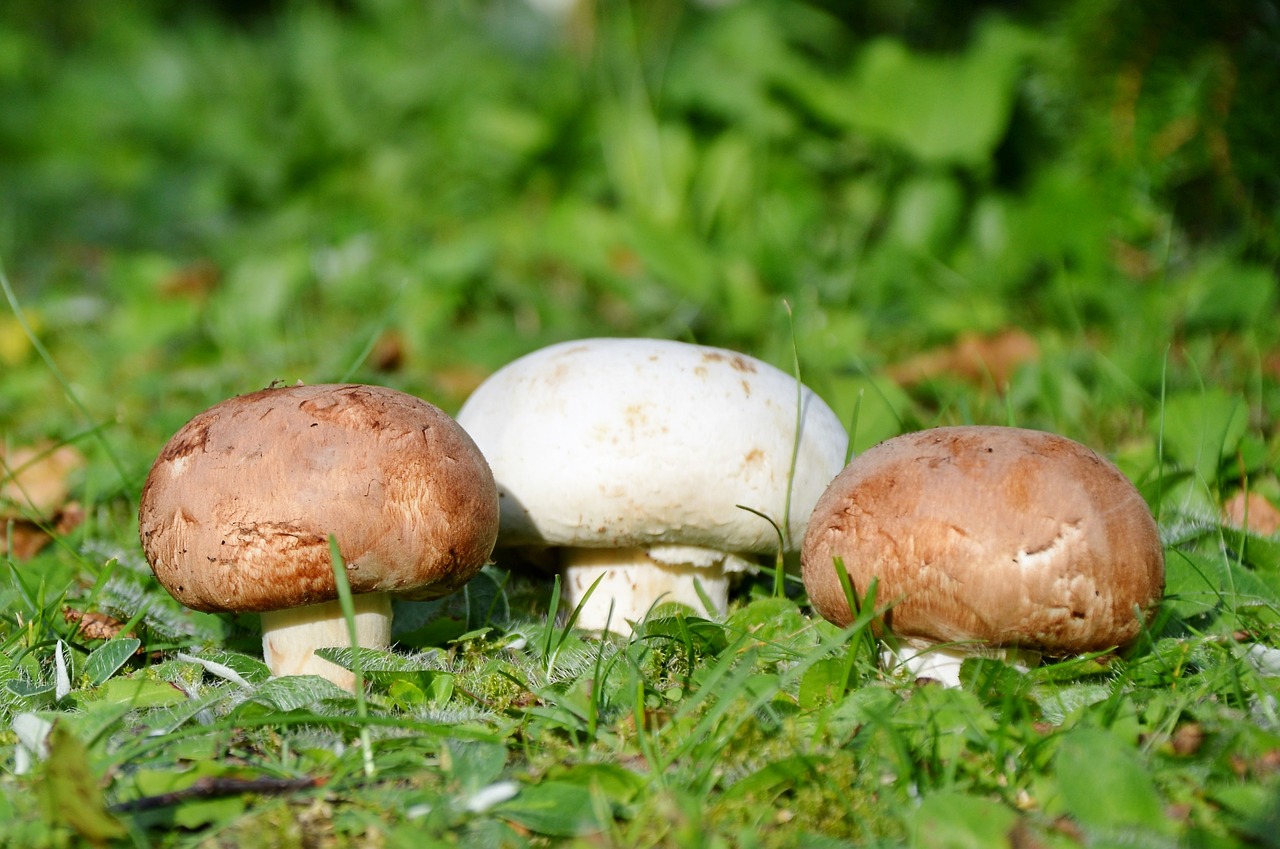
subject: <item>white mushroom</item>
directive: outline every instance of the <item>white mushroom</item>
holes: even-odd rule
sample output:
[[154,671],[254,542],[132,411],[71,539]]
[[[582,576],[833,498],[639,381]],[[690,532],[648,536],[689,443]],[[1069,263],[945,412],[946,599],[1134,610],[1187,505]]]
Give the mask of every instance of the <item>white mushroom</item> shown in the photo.
[[329,540],[336,537],[356,606],[357,643],[365,647],[388,647],[390,640],[390,595],[432,599],[461,587],[486,563],[497,535],[497,493],[490,470],[469,436],[444,413],[421,399],[379,386],[315,385],[269,389],[225,401],[192,418],[164,447],[146,480],[140,503],[140,538],[147,558],[160,582],[183,604],[202,611],[249,611],[262,613],[264,656],[274,675],[319,674],[350,690],[355,680],[350,672],[313,654],[317,647],[351,645],[337,597]]
[[[726,610],[730,574],[749,566],[741,555],[779,551],[779,528],[789,550],[803,532],[811,507],[846,458],[847,436],[837,417],[820,398],[781,370],[737,352],[664,340],[638,339],[588,339],[553,345],[512,362],[487,379],[465,403],[457,418],[477,442],[495,472],[501,503],[500,547],[559,548],[567,601],[575,606],[598,578],[600,582],[577,621],[584,629],[626,632],[659,601],[677,602],[711,615]],[[694,584],[700,584],[711,606],[704,606]]]
[[1130,644],[1156,612],[1163,590],[1163,552],[1156,525],[1139,492],[1115,466],[1081,444],[1052,434],[1013,427],[941,427],[890,439],[862,453],[839,474],[816,505],[801,550],[804,582],[816,611],[841,627],[854,620],[834,562],[841,559],[859,599],[876,579],[878,607],[892,605],[883,616],[883,627],[906,644],[900,657],[913,672],[956,684],[964,657],[995,651],[1031,659],[1105,650]]

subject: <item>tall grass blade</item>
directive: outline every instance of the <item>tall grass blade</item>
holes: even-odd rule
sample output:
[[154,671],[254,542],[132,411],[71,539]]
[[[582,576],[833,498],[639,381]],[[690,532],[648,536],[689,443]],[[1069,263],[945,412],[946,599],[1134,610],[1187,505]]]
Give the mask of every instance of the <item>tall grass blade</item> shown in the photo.
[[2,265],[0,265],[0,286],[19,325],[29,342],[61,387],[68,399],[89,426],[89,432],[94,435],[119,475],[122,484],[127,490],[129,485],[129,476],[123,463],[103,433],[103,429],[80,399],[69,381],[62,372],[27,320],[19,302]]
[[[785,594],[784,587],[785,574],[784,565],[784,555],[787,544],[785,532],[772,518],[760,511],[745,505],[736,503],[735,507],[753,514],[763,519],[771,525],[778,539],[778,547],[775,558],[773,595],[780,598]],[[793,471],[794,469],[794,456],[793,458]]]
[[[353,649],[351,653],[351,667],[355,680],[354,687],[357,715],[362,720],[368,718],[368,710],[364,690],[363,664],[360,656],[354,604],[352,593],[345,569],[345,563],[340,553],[336,538],[330,534],[329,543],[332,569],[339,602],[347,625],[349,641]],[[373,759],[371,737],[367,726],[362,726],[360,733],[364,771],[366,776],[372,777],[376,770]]]
[[[796,405],[792,448],[787,478],[784,502],[784,513],[782,525],[783,549],[789,548],[791,543],[791,534],[790,519],[795,477],[802,434],[804,397],[799,354],[796,337],[794,315],[790,303],[784,299],[783,304],[787,314],[792,356],[793,375],[796,385]],[[781,579],[775,578],[775,594],[780,594]]]
[[844,462],[846,466],[850,463],[854,455],[854,446],[860,419],[860,413],[865,391],[863,388],[859,388],[856,394],[848,428],[848,440]]

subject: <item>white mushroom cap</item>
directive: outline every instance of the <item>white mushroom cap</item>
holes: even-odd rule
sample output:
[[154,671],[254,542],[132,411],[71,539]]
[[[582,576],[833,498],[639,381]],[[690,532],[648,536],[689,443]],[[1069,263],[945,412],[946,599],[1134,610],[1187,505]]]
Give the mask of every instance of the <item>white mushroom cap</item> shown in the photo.
[[[776,552],[779,544],[775,527],[743,506],[766,515],[787,533],[788,545],[802,534],[813,504],[845,460],[848,437],[836,416],[820,398],[781,370],[737,352],[665,340],[639,339],[587,339],[554,345],[513,361],[486,380],[462,407],[457,419],[476,441],[495,472],[501,501],[500,545],[581,549],[639,549],[647,559],[675,566],[724,566],[725,554]],[[633,612],[642,615],[654,598],[646,598]],[[796,435],[797,403],[800,408],[800,434]]]
[[803,577],[814,607],[828,620],[845,626],[854,618],[836,576],[834,558],[841,558],[859,598],[878,579],[877,604],[892,604],[883,624],[898,637],[923,643],[970,642],[989,647],[1018,647],[1057,656],[1123,646],[1133,641],[1155,612],[1163,591],[1163,552],[1155,522],[1139,492],[1114,465],[1079,443],[1051,434],[1015,427],[941,427],[897,437],[863,452],[837,476],[815,507],[802,550]]
[[[451,418],[425,401],[387,388],[356,385],[302,385],[264,390],[224,401],[191,419],[164,447],[149,474],[141,496],[139,530],[144,552],[158,579],[179,601],[198,610],[262,612],[267,633],[276,625],[305,630],[321,619],[339,619],[322,642],[302,649],[302,659],[272,664],[272,656],[292,654],[291,640],[264,638],[264,650],[276,674],[304,669],[327,675],[332,670],[310,666],[311,647],[346,644],[331,561],[329,537],[336,537],[353,593],[384,597],[361,600],[373,619],[387,620],[389,593],[422,599],[450,593],[468,580],[486,563],[497,535],[497,495],[491,472],[471,439]],[[375,628],[383,645],[389,636],[389,619]],[[277,614],[291,608],[310,609],[304,614]]]

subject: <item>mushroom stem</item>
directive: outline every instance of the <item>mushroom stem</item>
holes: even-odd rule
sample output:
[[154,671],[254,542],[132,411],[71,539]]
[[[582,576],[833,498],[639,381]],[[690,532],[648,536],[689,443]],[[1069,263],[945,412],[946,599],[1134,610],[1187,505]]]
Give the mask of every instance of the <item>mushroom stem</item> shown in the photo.
[[1041,656],[1038,651],[1013,647],[982,647],[969,644],[931,644],[923,643],[916,645],[903,643],[894,648],[885,646],[881,657],[888,668],[902,667],[914,678],[931,678],[948,687],[960,687],[960,667],[966,659],[984,657],[999,660],[1023,672],[1039,664]]
[[[355,689],[355,678],[352,672],[315,654],[315,650],[322,647],[349,647],[351,643],[348,627],[338,599],[318,604],[261,613],[264,659],[274,676],[317,674],[350,691]],[[385,593],[369,593],[353,596],[357,645],[366,648],[388,648],[390,644],[392,614],[390,596]]]
[[[587,630],[608,630],[626,636],[632,632],[632,623],[643,621],[656,603],[677,603],[691,607],[700,615],[715,616],[723,614],[727,607],[729,581],[725,561],[737,560],[731,555],[707,549],[688,546],[660,546],[613,549],[562,548],[561,561],[565,599],[572,609],[578,605],[598,577],[601,582],[582,606],[575,626]],[[694,583],[700,583],[704,593],[714,609],[707,611]]]

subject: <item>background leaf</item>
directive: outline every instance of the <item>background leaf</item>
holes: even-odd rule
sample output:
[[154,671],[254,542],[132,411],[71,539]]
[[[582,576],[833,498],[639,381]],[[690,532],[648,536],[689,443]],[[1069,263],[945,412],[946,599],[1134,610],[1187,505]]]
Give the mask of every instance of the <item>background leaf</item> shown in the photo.
[[84,745],[61,723],[55,723],[49,738],[49,755],[45,762],[40,792],[49,821],[69,826],[74,832],[91,844],[98,845],[125,837],[126,831],[120,822],[109,814],[98,779],[91,771],[88,753]]
[[517,797],[494,808],[497,814],[535,832],[546,835],[559,837],[580,836],[600,831],[604,827],[597,813],[592,793],[580,784],[551,780],[523,785]]
[[912,845],[918,849],[988,849],[992,847],[1008,845],[1016,814],[1003,805],[989,800],[952,792],[933,795],[924,800],[912,818]]
[[1088,832],[1106,840],[1128,832],[1168,833],[1170,824],[1150,775],[1130,749],[1109,732],[1100,730],[1075,730],[1064,736],[1054,760],[1056,783],[1066,810]]

